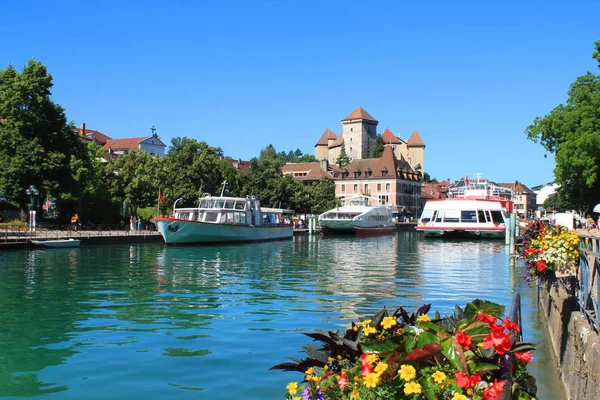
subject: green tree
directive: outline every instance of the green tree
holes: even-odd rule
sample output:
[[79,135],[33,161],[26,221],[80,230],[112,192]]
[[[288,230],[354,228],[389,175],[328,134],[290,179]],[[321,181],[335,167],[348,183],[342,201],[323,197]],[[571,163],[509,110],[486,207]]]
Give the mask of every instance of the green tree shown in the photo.
[[[589,73],[579,77],[570,87],[566,103],[558,106],[543,118],[536,118],[532,125],[528,126],[525,132],[530,140],[541,143],[544,148],[555,156],[556,166],[554,170],[556,181],[560,186],[558,190],[561,200],[572,209],[585,209],[589,211],[600,199],[600,181],[599,177],[600,157],[600,76]],[[600,64],[600,41],[596,41],[593,56]]]
[[382,140],[382,135],[378,134],[375,141],[373,148],[371,148],[370,153],[370,158],[380,158],[382,155],[385,147],[385,143],[383,139]]
[[422,181],[426,183],[438,183],[438,180],[435,178],[430,178],[432,177],[428,174],[430,173],[425,172],[423,175]]
[[340,153],[337,159],[336,158],[336,163],[340,168],[344,167],[350,163],[350,160],[347,154],[344,141],[342,141],[342,143]]
[[196,206],[198,197],[205,193],[216,195],[220,194],[222,181],[227,180],[230,185],[229,190],[234,191],[232,185],[235,181],[235,169],[229,161],[221,158],[223,152],[218,148],[211,147],[205,142],[200,142],[194,139],[177,137],[172,139],[170,148],[163,160],[163,168],[159,174],[159,180],[163,189],[165,201],[170,202],[178,198],[183,198],[181,205]]
[[81,188],[78,184],[72,167],[78,165],[80,160],[84,163],[89,161],[86,147],[81,139],[67,123],[64,109],[51,100],[52,77],[47,71],[46,67],[38,61],[30,60],[20,73],[12,66],[0,71],[0,145],[0,191],[8,198],[20,204],[22,211],[26,208],[27,199],[24,189],[33,184],[39,189],[43,198],[50,197],[57,199],[66,198],[75,198],[81,194]]

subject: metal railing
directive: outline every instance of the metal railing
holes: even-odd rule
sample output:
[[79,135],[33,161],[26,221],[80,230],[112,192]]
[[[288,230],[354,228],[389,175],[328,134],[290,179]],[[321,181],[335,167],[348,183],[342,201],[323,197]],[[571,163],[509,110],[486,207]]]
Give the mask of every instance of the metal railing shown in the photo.
[[[587,234],[579,233],[580,243],[579,249],[581,253],[579,261],[578,276],[573,278],[576,280],[575,293],[578,303],[580,312],[583,314],[591,326],[596,332],[600,332],[600,311],[599,307],[600,291],[600,237]],[[573,289],[567,286],[565,282],[561,282],[567,291]]]
[[[505,366],[503,366],[500,379],[505,382],[501,393],[497,400],[510,400],[512,393],[513,376],[512,371],[513,371],[514,355],[511,354],[508,358]],[[521,305],[520,294],[516,293],[514,296],[509,317],[514,322],[520,327],[520,332],[513,331],[513,335],[516,335],[516,342],[523,342],[522,328]]]

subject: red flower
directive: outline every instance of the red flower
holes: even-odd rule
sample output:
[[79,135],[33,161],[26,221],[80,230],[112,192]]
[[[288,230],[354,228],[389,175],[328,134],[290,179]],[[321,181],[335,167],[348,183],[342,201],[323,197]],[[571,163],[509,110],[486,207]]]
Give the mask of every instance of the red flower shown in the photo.
[[338,384],[339,388],[343,388],[347,385],[349,384],[348,379],[345,374],[342,374],[338,380]]
[[494,383],[494,384],[488,387],[483,396],[483,400],[497,400],[502,392],[503,388],[504,388],[505,382],[503,381],[499,381],[495,378]]
[[510,320],[511,319],[507,317],[502,321],[504,326],[509,330],[513,330],[517,332],[520,332],[520,329],[518,325]]
[[460,388],[466,389],[471,386],[470,385],[470,381],[469,376],[470,375],[462,373],[461,371],[456,371],[455,374],[456,382],[457,386],[462,387]]
[[502,355],[509,351],[512,346],[511,341],[511,334],[505,334],[504,332],[505,328],[502,326],[498,326],[494,328],[490,334],[484,338],[483,343],[483,347],[487,349],[493,346],[495,347],[495,351],[499,354]]
[[489,327],[493,329],[497,324],[496,318],[492,316],[482,313],[478,313],[476,318],[480,321],[484,322]]
[[515,352],[514,354],[517,359],[523,362],[528,363],[532,361],[534,357],[532,352],[530,351],[528,352]]
[[457,341],[460,346],[465,350],[469,349],[472,343],[471,337],[468,335],[462,332],[458,332],[456,336]]
[[469,386],[472,387],[478,383],[481,382],[481,378],[479,374],[474,374],[476,375],[471,375],[469,378]]
[[546,262],[543,260],[538,260],[536,264],[536,270],[539,272],[544,272],[546,269]]
[[370,355],[365,353],[361,355],[361,359],[362,375],[365,376],[366,376],[374,371],[371,365],[367,360],[367,357]]
[[524,251],[525,256],[529,256],[536,253],[537,251],[537,249],[533,247],[530,247],[525,250]]

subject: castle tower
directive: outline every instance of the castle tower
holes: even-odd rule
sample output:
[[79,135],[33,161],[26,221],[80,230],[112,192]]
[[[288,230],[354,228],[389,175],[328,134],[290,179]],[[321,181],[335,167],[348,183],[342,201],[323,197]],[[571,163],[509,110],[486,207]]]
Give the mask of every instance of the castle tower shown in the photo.
[[406,159],[408,158],[408,151],[406,142],[405,142],[395,135],[394,135],[392,131],[386,128],[382,135],[382,139],[386,146],[391,146],[395,155],[397,159],[401,159],[402,157]]
[[360,106],[349,115],[341,121],[342,125],[342,132],[340,136],[343,135],[345,148],[350,160],[368,158],[370,150],[376,138],[376,130],[378,122]]
[[328,127],[324,132],[321,137],[318,141],[315,146],[315,158],[320,161],[328,158],[328,153],[329,147],[335,140],[337,138],[334,132],[333,133]]
[[425,173],[424,162],[424,153],[425,145],[418,131],[416,129],[411,136],[406,142],[408,150],[408,157],[407,161],[417,170],[419,170],[423,174]]

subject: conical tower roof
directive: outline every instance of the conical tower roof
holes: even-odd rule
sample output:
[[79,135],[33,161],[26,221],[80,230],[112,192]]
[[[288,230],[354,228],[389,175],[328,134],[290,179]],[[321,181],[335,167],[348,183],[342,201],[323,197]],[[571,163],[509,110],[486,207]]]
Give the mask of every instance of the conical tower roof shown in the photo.
[[411,136],[407,141],[407,145],[410,146],[422,146],[424,147],[425,145],[418,131],[416,129]]
[[315,146],[321,146],[319,145],[328,146],[329,142],[327,141],[331,140],[335,140],[337,137],[335,133],[328,128],[324,131],[324,132],[321,137],[318,141]]
[[350,114],[345,118],[341,121],[357,120],[360,119],[374,121],[374,122],[378,122],[377,120],[372,117],[369,113],[360,106],[359,106]]
[[401,144],[402,142],[399,138],[392,133],[389,129],[387,129],[383,132],[382,136],[382,140],[387,144]]

